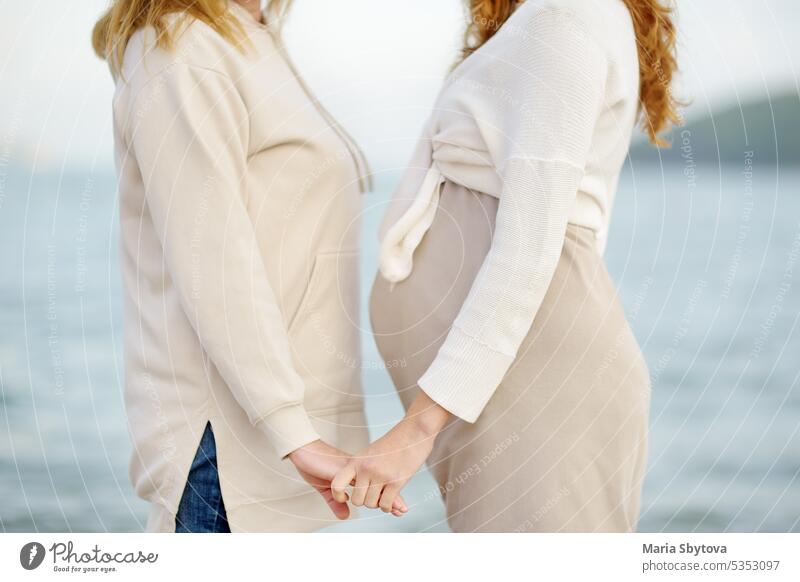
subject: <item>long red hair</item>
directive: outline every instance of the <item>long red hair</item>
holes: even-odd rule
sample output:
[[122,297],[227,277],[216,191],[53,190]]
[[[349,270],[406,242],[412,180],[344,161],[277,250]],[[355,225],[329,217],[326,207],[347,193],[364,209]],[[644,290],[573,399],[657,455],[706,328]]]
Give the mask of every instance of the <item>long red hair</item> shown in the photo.
[[[639,67],[640,122],[651,143],[660,146],[667,145],[658,135],[671,126],[681,123],[678,108],[681,104],[674,96],[671,89],[673,76],[677,69],[676,53],[676,31],[672,17],[672,9],[660,0],[623,0],[631,15],[637,43]],[[470,17],[465,36],[463,53],[464,58],[480,47],[499,30],[521,2],[517,0],[467,0]]]

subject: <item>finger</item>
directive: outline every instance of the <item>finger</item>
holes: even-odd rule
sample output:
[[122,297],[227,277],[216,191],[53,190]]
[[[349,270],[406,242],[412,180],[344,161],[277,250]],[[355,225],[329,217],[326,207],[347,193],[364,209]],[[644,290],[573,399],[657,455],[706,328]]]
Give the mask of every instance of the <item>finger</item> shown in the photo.
[[395,499],[393,504],[391,513],[396,517],[401,517],[408,512],[409,508],[402,495],[398,494]]
[[352,490],[351,499],[351,503],[355,506],[363,506],[365,501],[367,491],[370,484],[369,479],[359,475],[356,475],[356,482]]
[[[386,513],[394,512],[393,511],[399,492],[399,488],[388,483],[384,488],[380,497],[379,503],[380,509]],[[401,511],[399,502],[396,510]]]
[[378,507],[381,497],[381,493],[383,489],[383,484],[379,483],[373,482],[367,490],[365,498],[364,505],[369,508],[374,509]]
[[332,493],[331,489],[327,488],[316,488],[328,505],[335,516],[336,517],[341,520],[345,520],[349,518],[350,514],[350,509],[347,503],[342,503],[335,500]]
[[352,463],[348,463],[344,468],[337,473],[331,483],[331,488],[333,499],[340,503],[347,503],[348,497],[346,489],[354,478],[356,474],[356,468]]

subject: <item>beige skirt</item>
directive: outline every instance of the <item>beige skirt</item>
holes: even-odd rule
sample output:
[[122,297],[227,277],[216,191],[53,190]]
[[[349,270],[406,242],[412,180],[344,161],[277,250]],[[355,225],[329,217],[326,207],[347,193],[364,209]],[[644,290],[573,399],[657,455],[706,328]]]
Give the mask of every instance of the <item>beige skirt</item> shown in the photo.
[[[568,224],[563,250],[549,289],[511,369],[474,425],[455,418],[440,434],[428,463],[446,505],[449,524],[454,531],[618,532],[635,530],[640,504],[640,492],[646,465],[650,386],[648,370],[589,229]],[[416,396],[418,380],[433,361],[463,303],[490,246],[498,199],[446,182],[434,223],[415,252],[413,273],[393,288],[379,275],[373,287],[370,305],[371,320],[378,347],[404,404],[407,408]]]

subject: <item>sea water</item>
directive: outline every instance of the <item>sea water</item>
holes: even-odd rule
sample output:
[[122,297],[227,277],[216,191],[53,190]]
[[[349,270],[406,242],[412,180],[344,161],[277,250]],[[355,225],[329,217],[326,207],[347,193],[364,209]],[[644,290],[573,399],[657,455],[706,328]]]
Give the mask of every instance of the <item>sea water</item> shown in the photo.
[[[753,165],[745,155],[740,165],[702,166],[687,165],[626,167],[617,193],[606,260],[650,369],[653,386],[650,453],[640,524],[641,531],[800,531],[800,330],[800,170]],[[0,469],[0,531],[126,531],[143,529],[147,505],[134,497],[126,473],[132,447],[126,429],[122,396],[121,309],[114,177],[109,171],[39,173],[5,168],[0,195]],[[365,510],[359,520],[333,526],[330,531],[447,531],[447,526],[436,483],[424,470],[404,490],[410,513],[399,519]],[[363,374],[368,416],[374,437],[384,434],[403,413],[368,330],[364,332]],[[366,299],[377,265],[377,226],[397,175],[378,176],[378,192],[364,196],[362,298]]]

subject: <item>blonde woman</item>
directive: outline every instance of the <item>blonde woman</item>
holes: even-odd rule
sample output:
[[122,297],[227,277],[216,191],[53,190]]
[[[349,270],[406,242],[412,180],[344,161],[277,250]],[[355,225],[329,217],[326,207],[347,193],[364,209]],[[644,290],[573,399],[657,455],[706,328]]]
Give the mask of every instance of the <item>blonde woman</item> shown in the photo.
[[406,417],[385,436],[357,455],[334,479],[334,497],[343,501],[346,484],[354,482],[353,504],[390,510],[402,486],[426,459],[440,487],[454,531],[631,531],[636,525],[646,457],[650,390],[648,371],[602,259],[617,182],[638,113],[651,140],[677,116],[670,90],[675,35],[668,10],[657,0],[472,0],[465,57],[447,79],[383,225],[380,271],[371,294],[371,318],[382,357],[408,363],[389,371],[407,409]]
[[[359,357],[357,314],[358,229],[354,225],[364,173],[357,148],[311,95],[284,52],[273,25],[285,9],[285,2],[273,2],[263,15],[257,0],[116,0],[95,28],[94,43],[98,54],[109,60],[116,82],[113,112],[119,181],[122,273],[124,280],[125,398],[135,449],[129,471],[138,495],[151,503],[147,530],[191,532],[261,531],[307,531],[326,525],[332,516],[347,518],[348,505],[332,500],[329,481],[346,460],[341,450],[354,451],[367,443],[358,368],[345,365]],[[319,348],[323,338],[336,347],[335,353]]]

